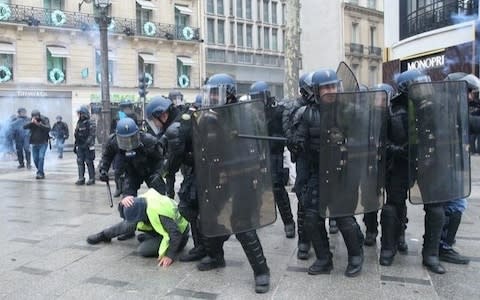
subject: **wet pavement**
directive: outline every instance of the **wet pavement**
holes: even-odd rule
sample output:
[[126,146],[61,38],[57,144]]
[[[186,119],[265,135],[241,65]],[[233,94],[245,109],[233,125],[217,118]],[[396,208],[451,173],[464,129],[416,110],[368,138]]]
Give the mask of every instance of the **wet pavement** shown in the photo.
[[[271,291],[261,296],[254,293],[253,274],[239,243],[232,237],[225,244],[226,268],[205,272],[198,272],[194,263],[176,262],[167,270],[156,267],[156,260],[139,257],[135,252],[137,242],[133,239],[122,242],[114,240],[109,244],[89,245],[84,241],[87,235],[95,233],[119,220],[116,209],[108,206],[106,185],[100,182],[93,186],[76,186],[76,163],[74,155],[69,151],[61,161],[53,152],[48,151],[44,180],[35,180],[34,170],[16,169],[17,162],[5,159],[0,161],[0,189],[2,197],[0,215],[0,298],[5,299],[183,299],[365,299],[480,299],[478,280],[480,273],[480,156],[472,157],[472,194],[457,237],[456,247],[461,253],[471,257],[471,263],[465,266],[443,263],[449,272],[443,276],[427,272],[421,265],[421,248],[423,229],[423,210],[421,206],[408,206],[409,223],[406,236],[409,247],[408,255],[397,255],[391,268],[378,265],[379,245],[365,248],[365,262],[362,274],[356,278],[348,278],[343,275],[347,262],[346,249],[340,234],[331,235],[331,247],[334,254],[334,269],[330,275],[309,276],[305,270],[314,260],[312,252],[308,261],[296,260],[296,241],[284,238],[283,227],[280,217],[275,224],[258,231],[271,272]],[[296,207],[296,197],[290,192],[292,207]]]

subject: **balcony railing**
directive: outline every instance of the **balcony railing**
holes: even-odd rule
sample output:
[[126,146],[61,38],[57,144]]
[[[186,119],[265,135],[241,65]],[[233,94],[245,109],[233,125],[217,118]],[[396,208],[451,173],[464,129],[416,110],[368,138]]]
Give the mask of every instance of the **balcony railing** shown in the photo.
[[368,52],[370,56],[373,56],[380,57],[382,53],[382,49],[378,47],[370,46],[368,48]]
[[354,43],[350,43],[350,53],[354,55],[363,55],[364,50],[364,46],[361,44]]
[[454,1],[434,0],[432,3],[418,8],[414,11],[407,14],[406,7],[406,1],[401,8],[400,13],[400,39],[404,39],[421,33],[440,28],[462,22],[475,19],[478,12],[478,0],[460,0]]
[[[97,31],[99,26],[95,23],[95,15],[76,12],[70,12],[18,5],[8,5],[8,10],[3,9],[0,18],[0,24],[5,23],[25,24],[29,26],[42,26],[58,28],[78,29],[84,31]],[[117,34],[125,34],[129,36],[141,36],[153,38],[159,38],[171,40],[200,41],[200,33],[199,28],[184,26],[178,26],[174,24],[169,24],[149,22],[148,26],[138,23],[136,19],[116,18],[114,17],[109,27],[109,32]]]

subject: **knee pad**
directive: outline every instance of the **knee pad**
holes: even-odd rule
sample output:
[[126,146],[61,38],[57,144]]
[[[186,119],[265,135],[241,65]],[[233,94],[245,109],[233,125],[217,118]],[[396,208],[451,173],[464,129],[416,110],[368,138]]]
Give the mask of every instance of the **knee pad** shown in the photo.
[[77,157],[77,161],[76,159],[77,165],[83,165],[84,164],[84,160],[81,159]]

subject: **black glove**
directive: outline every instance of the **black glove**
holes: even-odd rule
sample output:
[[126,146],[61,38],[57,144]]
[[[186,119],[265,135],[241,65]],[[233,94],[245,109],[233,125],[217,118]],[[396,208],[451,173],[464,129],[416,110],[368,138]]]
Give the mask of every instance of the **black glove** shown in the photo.
[[75,145],[73,149],[73,151],[76,155],[77,153],[77,146]]
[[100,181],[104,181],[105,182],[109,181],[109,177],[106,171],[107,170],[100,170],[100,175],[99,177]]

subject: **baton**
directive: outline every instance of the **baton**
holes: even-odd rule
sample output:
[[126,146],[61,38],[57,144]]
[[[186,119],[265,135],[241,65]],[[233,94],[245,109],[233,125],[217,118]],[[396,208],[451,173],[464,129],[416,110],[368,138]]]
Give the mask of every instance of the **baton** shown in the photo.
[[113,200],[110,186],[109,181],[108,179],[106,182],[106,183],[108,194],[110,202],[110,206],[112,209],[113,205]]
[[240,138],[251,139],[263,140],[278,141],[287,141],[287,138],[281,137],[263,136],[252,135],[244,134],[237,134],[236,136]]

